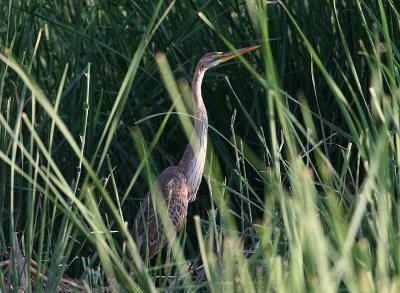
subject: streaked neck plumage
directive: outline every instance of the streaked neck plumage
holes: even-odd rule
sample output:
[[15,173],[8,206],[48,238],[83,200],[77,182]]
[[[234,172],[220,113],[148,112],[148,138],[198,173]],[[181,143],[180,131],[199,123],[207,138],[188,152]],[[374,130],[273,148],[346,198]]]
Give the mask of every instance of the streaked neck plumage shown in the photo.
[[206,155],[208,126],[208,118],[206,109],[202,97],[201,88],[202,82],[206,69],[204,68],[198,67],[192,81],[192,94],[194,102],[194,116],[196,117],[194,121],[194,133],[193,133],[189,143],[185,150],[179,165],[184,171],[188,181],[188,185],[189,193],[188,197],[190,202],[195,200],[196,196],[202,177]]

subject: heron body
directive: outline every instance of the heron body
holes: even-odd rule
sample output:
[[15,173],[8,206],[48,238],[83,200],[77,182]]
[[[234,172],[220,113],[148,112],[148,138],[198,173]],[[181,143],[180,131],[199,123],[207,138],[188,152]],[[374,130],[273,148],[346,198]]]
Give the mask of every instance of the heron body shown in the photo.
[[[158,189],[163,196],[165,206],[158,207],[158,211],[162,211],[167,210],[170,219],[176,231],[180,229],[187,214],[188,202],[188,188],[187,179],[183,169],[178,166],[170,166],[163,171],[157,179]],[[138,246],[140,253],[143,258],[148,254],[149,259],[157,253],[160,247],[165,244],[166,240],[165,230],[162,221],[154,209],[153,201],[149,192],[141,204],[136,216],[135,223],[137,228]]]
[[[194,122],[194,132],[188,144],[178,165],[169,167],[164,170],[157,179],[158,190],[162,193],[163,207],[157,207],[158,213],[166,211],[176,232],[180,229],[187,215],[188,203],[195,200],[201,181],[205,162],[207,146],[208,118],[206,108],[203,101],[201,90],[202,81],[206,70],[229,60],[237,56],[256,49],[260,46],[253,46],[234,51],[226,52],[216,52],[206,53],[199,61],[196,68],[192,83],[192,94],[194,102],[194,115],[196,118]],[[166,242],[165,230],[161,220],[153,206],[152,194],[149,192],[141,204],[135,219],[136,234],[138,238],[138,246],[140,253],[143,258],[148,255],[149,259],[153,257]]]

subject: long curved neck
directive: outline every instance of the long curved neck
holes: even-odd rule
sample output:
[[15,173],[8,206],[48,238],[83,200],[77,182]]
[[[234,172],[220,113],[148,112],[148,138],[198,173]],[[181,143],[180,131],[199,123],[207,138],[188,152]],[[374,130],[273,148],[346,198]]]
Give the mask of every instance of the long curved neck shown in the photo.
[[194,101],[194,115],[196,118],[194,121],[194,132],[188,145],[185,150],[181,160],[180,159],[179,165],[184,171],[188,181],[189,197],[189,201],[194,201],[202,178],[206,154],[207,145],[208,119],[207,112],[202,98],[201,87],[205,71],[204,69],[198,67],[193,78],[192,85],[192,94]]

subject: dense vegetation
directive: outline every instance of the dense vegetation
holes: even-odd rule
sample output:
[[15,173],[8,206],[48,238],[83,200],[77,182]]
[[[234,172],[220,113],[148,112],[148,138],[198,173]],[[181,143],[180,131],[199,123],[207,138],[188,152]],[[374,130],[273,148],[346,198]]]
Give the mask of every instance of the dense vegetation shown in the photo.
[[[0,1],[0,266],[0,291],[7,292],[10,288],[52,292],[62,290],[174,291],[302,292],[307,291],[396,292],[400,290],[400,180],[399,172],[400,150],[400,64],[400,6],[398,1],[327,0],[261,1],[256,0],[122,1],[26,1]],[[183,104],[190,105],[189,84],[198,60],[205,52],[230,50],[260,43],[260,49],[208,72],[202,87],[209,118],[209,147],[203,181],[195,202],[190,205],[187,222],[174,243],[171,263],[165,264],[165,251],[150,261],[142,262],[130,233],[135,212],[154,179],[164,168],[177,163],[188,141],[185,129],[189,120]]]

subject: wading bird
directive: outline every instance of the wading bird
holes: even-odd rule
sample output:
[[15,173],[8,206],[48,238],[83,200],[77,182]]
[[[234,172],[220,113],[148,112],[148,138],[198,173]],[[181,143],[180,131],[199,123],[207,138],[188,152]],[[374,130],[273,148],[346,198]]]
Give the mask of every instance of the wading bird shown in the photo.
[[[137,242],[140,253],[144,259],[147,255],[150,260],[164,245],[170,237],[166,237],[164,227],[158,213],[166,211],[176,232],[180,229],[187,215],[188,203],[194,201],[200,184],[203,172],[206,154],[208,120],[206,108],[203,101],[201,90],[202,81],[206,70],[229,60],[258,48],[260,46],[251,46],[234,51],[224,52],[213,52],[204,54],[197,65],[192,83],[192,95],[194,102],[194,132],[188,144],[178,165],[169,167],[164,170],[157,179],[156,183],[164,201],[163,206],[157,206],[157,212],[155,212],[151,191],[147,194],[138,211],[135,220],[135,229],[133,235],[137,237]],[[167,254],[167,260],[169,260],[169,248]]]

